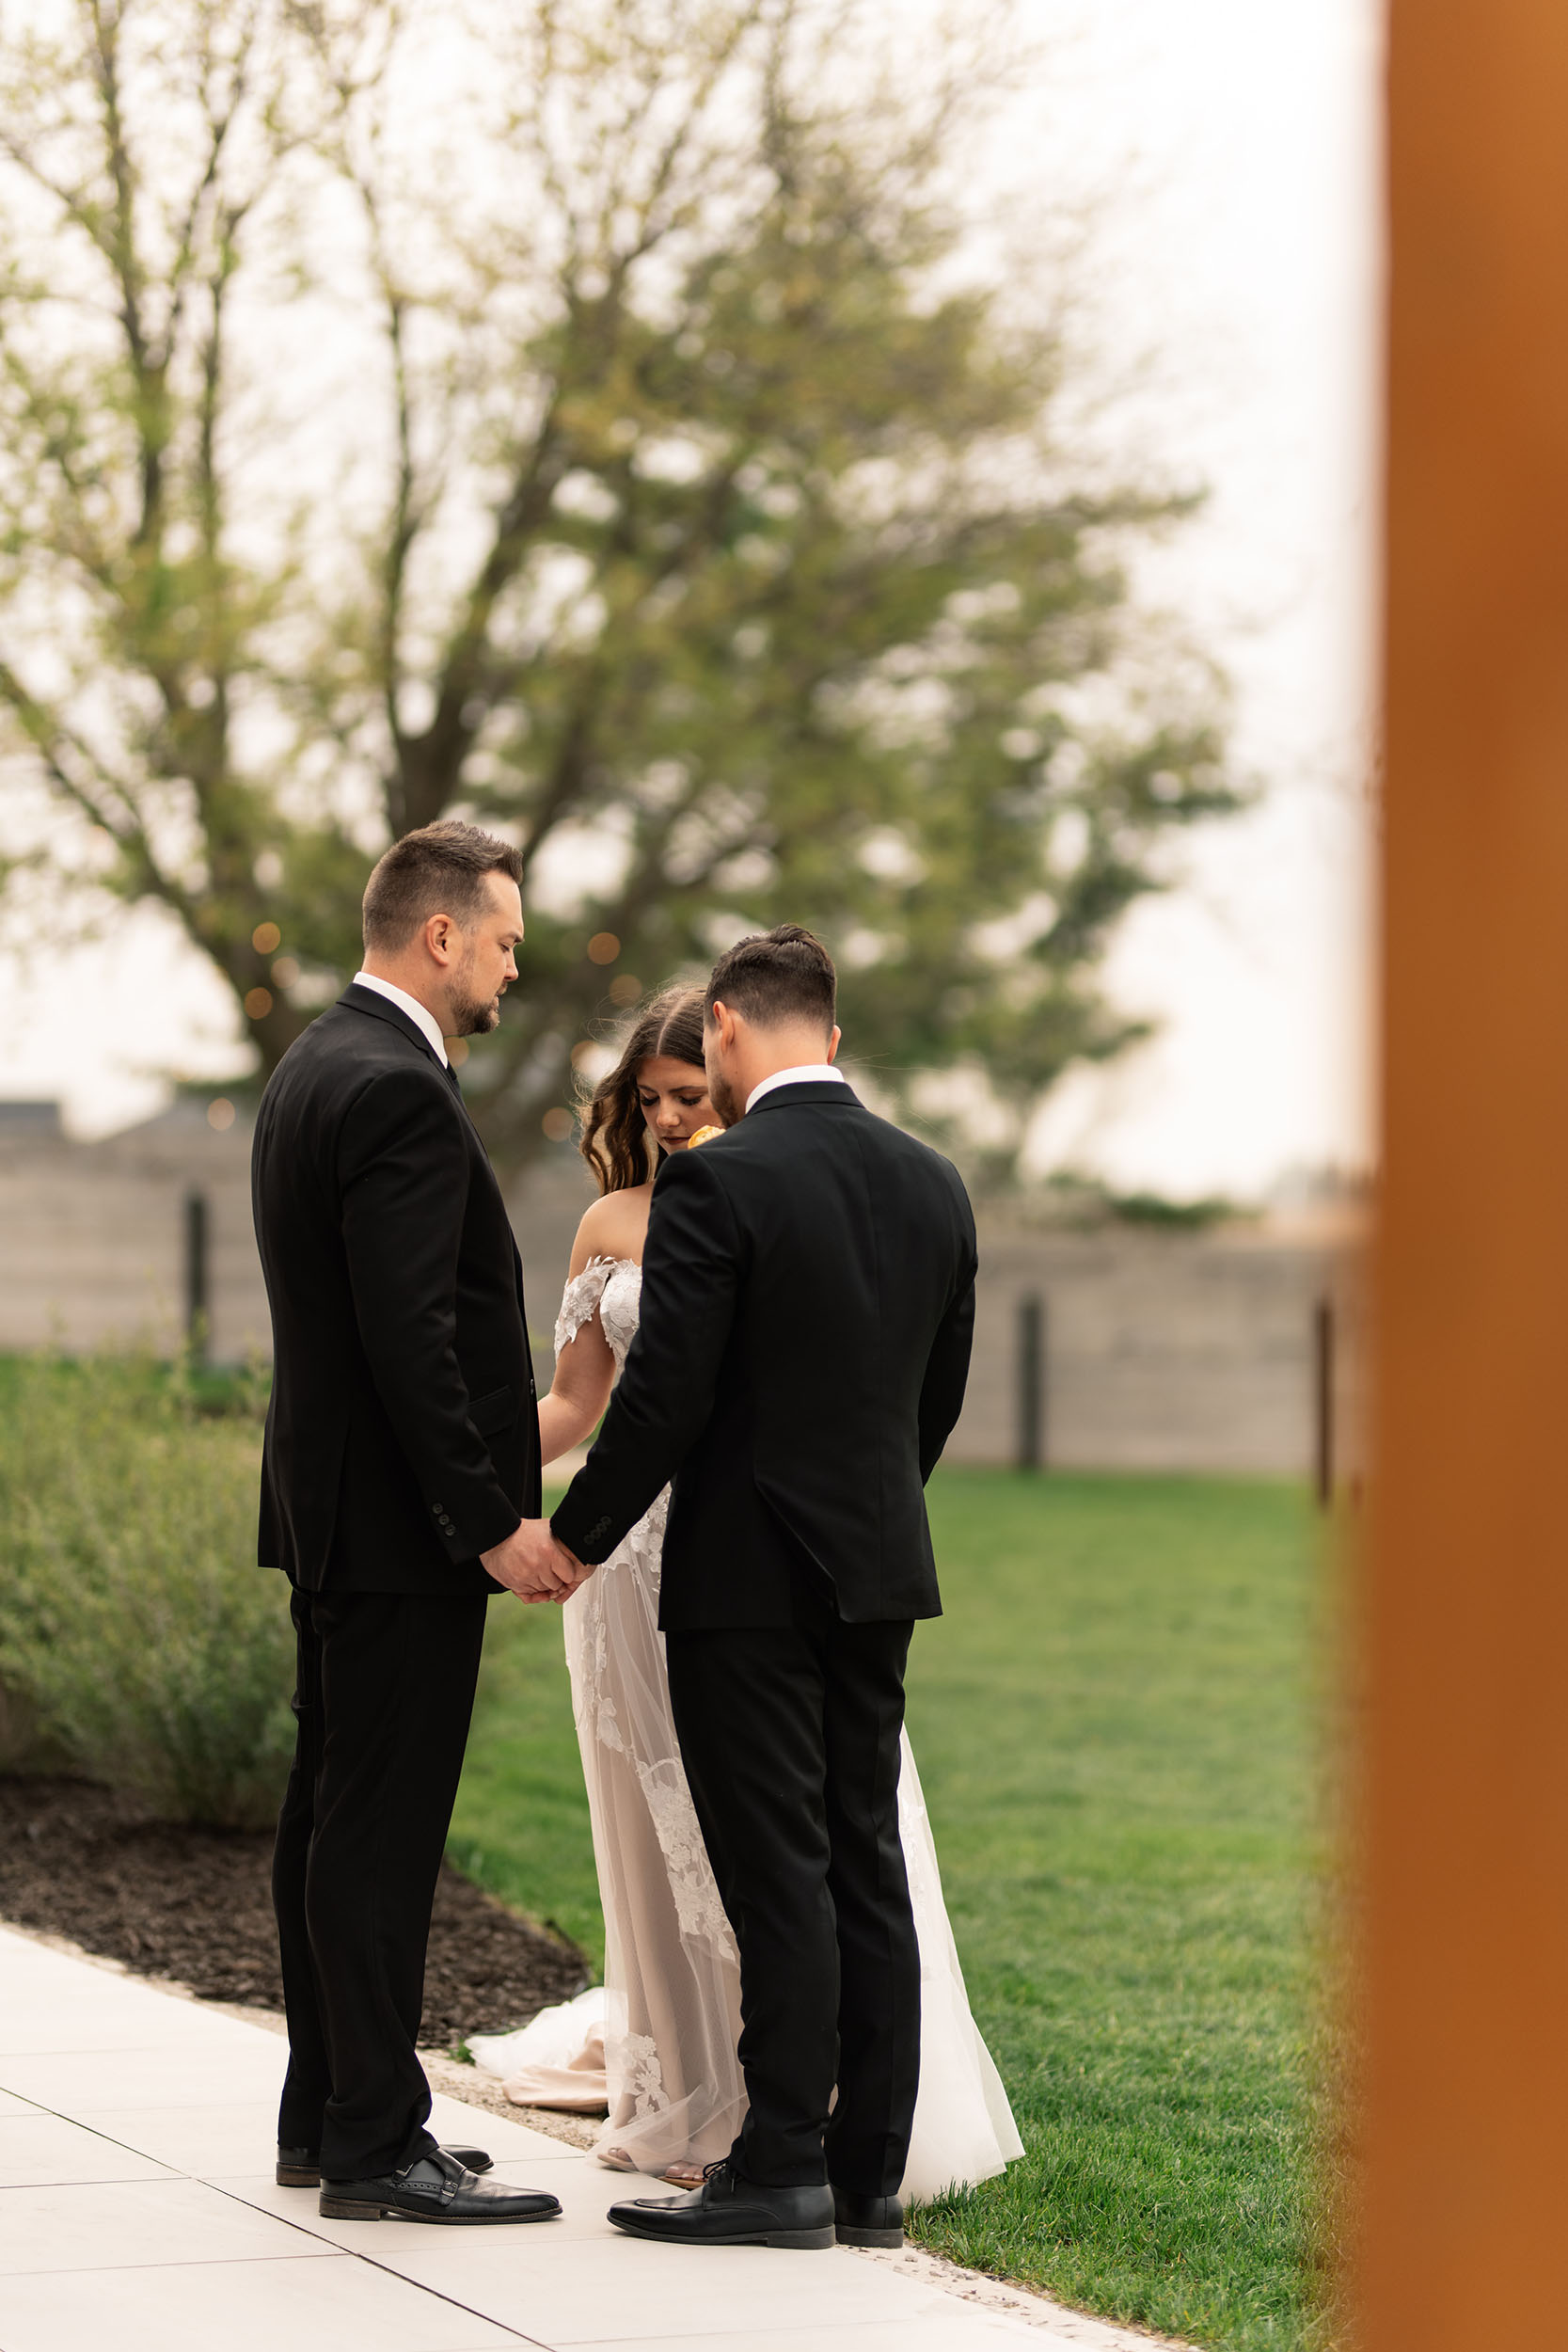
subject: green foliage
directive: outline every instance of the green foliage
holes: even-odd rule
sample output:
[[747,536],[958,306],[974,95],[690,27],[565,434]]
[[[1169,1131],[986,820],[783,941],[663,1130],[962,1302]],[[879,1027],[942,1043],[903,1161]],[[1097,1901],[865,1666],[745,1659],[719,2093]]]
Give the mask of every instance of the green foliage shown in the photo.
[[[1050,2289],[1076,2305],[1231,2352],[1301,2352],[1324,2341],[1320,2172],[1323,2028],[1315,1966],[1317,1553],[1306,1498],[1295,1488],[1257,1483],[940,1470],[930,1492],[947,1614],[916,1631],[908,1713],[974,2007],[1006,2080],[1027,2152],[1004,2179],[923,2209],[913,2225],[920,2241],[968,2265]],[[556,1619],[550,1612],[496,1608],[458,1815],[456,1853],[484,1884],[533,1912],[553,1911],[590,1951],[603,1951],[591,1844]]]
[[927,2211],[921,2239],[958,2260],[1044,2285],[1074,2303],[1231,2352],[1320,2342],[1317,1921],[1318,1553],[1306,1495],[1262,1483],[955,1472],[933,1485],[933,1521],[949,1614],[917,1637],[911,1674],[910,1726],[927,1790],[951,1911],[977,2012],[1007,2081],[1028,2153],[1005,2179]]
[[559,1613],[551,1609],[517,1607],[499,1599],[490,1607],[480,1690],[448,1847],[451,1857],[464,1874],[527,1915],[559,1928],[587,1954],[595,1974],[602,1968],[604,1939],[587,1799],[576,1740]]
[[134,1789],[166,1817],[232,1826],[262,1823],[276,1811],[292,1746],[293,1643],[282,1580],[254,1565],[259,1433],[254,1397],[233,1381],[193,1383],[185,1368],[103,1355],[76,1361],[24,1358],[6,1364],[0,1390],[0,1679],[24,1698],[75,1771]]
[[[1170,830],[1233,807],[1212,670],[1132,609],[1130,556],[1192,505],[1063,447],[1069,357],[1045,285],[960,273],[964,163],[1006,60],[979,29],[889,46],[870,0],[567,0],[477,10],[467,32],[434,2],[219,10],[207,0],[136,0],[109,13],[66,0],[56,34],[20,44],[1,97],[0,271],[0,605],[9,627],[0,697],[43,783],[85,821],[78,862],[120,898],[161,899],[240,996],[264,1069],[353,966],[367,843],[452,811],[494,821],[526,847],[530,930],[520,986],[468,1072],[491,1148],[514,1163],[540,1145],[540,1112],[567,1094],[572,1049],[616,1005],[760,924],[808,919],[839,953],[851,1054],[896,1096],[918,1102],[923,1073],[980,1068],[1013,1126],[1069,1061],[1110,1055],[1137,1031],[1103,999],[1096,970],[1112,925],[1159,877]],[[321,224],[333,224],[329,316],[351,390],[286,414],[287,354],[326,290]],[[418,58],[441,24],[443,106],[427,106]]]
[[1070,1170],[1058,1170],[1033,1195],[1033,1204],[1046,1222],[1090,1229],[1114,1221],[1163,1232],[1199,1232],[1219,1224],[1247,1219],[1257,1213],[1224,1196],[1212,1195],[1182,1200],[1145,1190],[1119,1194],[1100,1179]]
[[1240,1213],[1236,1203],[1222,1196],[1207,1196],[1181,1201],[1150,1192],[1142,1191],[1130,1194],[1109,1196],[1109,1206],[1116,1216],[1123,1222],[1171,1231],[1198,1231],[1236,1217]]

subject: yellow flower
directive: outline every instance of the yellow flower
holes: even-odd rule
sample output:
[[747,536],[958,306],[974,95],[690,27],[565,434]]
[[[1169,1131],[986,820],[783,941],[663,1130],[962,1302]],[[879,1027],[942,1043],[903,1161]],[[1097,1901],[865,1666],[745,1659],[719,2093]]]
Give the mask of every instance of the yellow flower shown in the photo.
[[721,1125],[710,1123],[694,1132],[689,1139],[688,1149],[693,1149],[712,1138],[726,1132]]

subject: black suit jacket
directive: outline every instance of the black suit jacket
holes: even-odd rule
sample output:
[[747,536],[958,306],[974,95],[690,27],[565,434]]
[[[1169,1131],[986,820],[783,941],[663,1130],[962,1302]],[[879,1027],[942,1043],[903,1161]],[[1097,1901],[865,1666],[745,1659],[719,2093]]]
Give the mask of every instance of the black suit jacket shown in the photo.
[[259,1557],[302,1587],[432,1593],[497,1590],[477,1557],[540,1510],[538,1423],[518,1256],[499,1185],[455,1085],[414,1024],[384,997],[353,985],[287,1052],[262,1096],[251,1155],[255,1224],[272,1312],[276,1360],[262,1465]]
[[665,1161],[657,1180],[644,1254],[641,1325],[596,1443],[551,1522],[560,1538],[584,1562],[601,1563],[673,1477],[673,1492],[663,1549],[660,1623],[666,1630],[788,1624],[792,1576],[812,1565],[831,1581],[841,1617],[853,1622],[935,1616],[941,1606],[922,1490],[961,1407],[971,1347],[976,1252],[973,1214],[958,1172],[937,1153],[868,1112],[847,1085],[826,1080],[781,1087],[726,1134]]

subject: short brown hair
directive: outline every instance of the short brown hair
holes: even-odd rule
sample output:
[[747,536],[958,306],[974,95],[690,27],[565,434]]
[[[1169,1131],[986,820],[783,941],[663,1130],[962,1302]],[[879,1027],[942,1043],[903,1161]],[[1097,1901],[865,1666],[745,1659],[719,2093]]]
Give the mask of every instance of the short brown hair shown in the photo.
[[661,1055],[689,1064],[705,1074],[703,1036],[704,1000],[699,988],[672,986],[657,993],[639,1010],[624,1033],[616,1066],[592,1089],[583,1106],[578,1148],[594,1173],[602,1194],[644,1184],[662,1152],[648,1132],[639,1094],[638,1071],[645,1059]]
[[835,1025],[836,975],[832,960],[820,941],[802,926],[784,924],[768,933],[749,936],[736,943],[716,963],[706,991],[705,1012],[710,1018],[714,1005],[721,1001],[758,1027],[770,1028],[796,1022],[819,1024],[826,1035]]
[[483,879],[491,872],[499,873],[521,884],[524,865],[519,850],[502,839],[458,820],[443,820],[404,834],[378,861],[366,886],[362,905],[363,936],[366,948],[393,951],[407,946],[429,916],[443,913],[467,928],[484,907]]

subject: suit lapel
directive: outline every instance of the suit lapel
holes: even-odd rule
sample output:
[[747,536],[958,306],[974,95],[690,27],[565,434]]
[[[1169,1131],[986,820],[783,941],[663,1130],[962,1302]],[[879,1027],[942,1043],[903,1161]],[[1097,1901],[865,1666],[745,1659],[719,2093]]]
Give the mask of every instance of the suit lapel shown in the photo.
[[494,1171],[465,1099],[456,1071],[450,1061],[443,1063],[417,1025],[396,1005],[373,992],[358,988],[351,982],[338,1001],[339,1006],[381,1020],[411,1042],[449,1083],[457,1100],[466,1125],[494,1183]]
[[421,1055],[438,1071],[443,1070],[456,1081],[450,1064],[444,1065],[416,1024],[389,1000],[373,992],[361,989],[351,983],[337,1001],[340,1008],[350,1009],[383,1022],[415,1045]]

